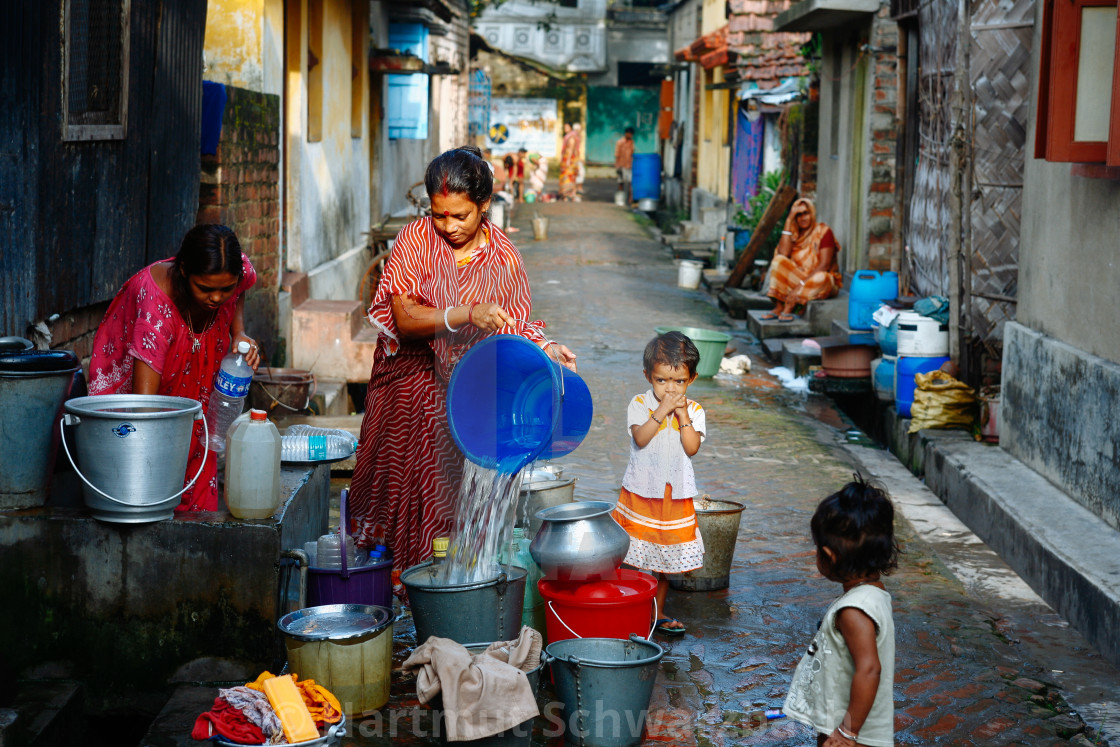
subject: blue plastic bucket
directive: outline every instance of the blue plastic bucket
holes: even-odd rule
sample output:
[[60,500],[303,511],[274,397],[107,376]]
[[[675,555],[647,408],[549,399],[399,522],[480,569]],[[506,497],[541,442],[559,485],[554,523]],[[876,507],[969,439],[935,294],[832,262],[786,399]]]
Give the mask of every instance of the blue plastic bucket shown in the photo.
[[924,357],[904,356],[896,359],[895,398],[897,412],[900,417],[911,417],[911,410],[916,386],[915,375],[921,373],[927,373],[938,369],[951,359],[947,356]]
[[868,330],[872,328],[872,315],[882,301],[896,298],[898,294],[899,273],[891,271],[881,272],[869,270],[861,270],[856,272],[852,279],[849,291],[849,304],[848,327],[853,330]]
[[551,459],[568,454],[582,442],[590,427],[593,410],[591,395],[584,381],[576,374],[554,362],[539,346],[520,336],[503,334],[490,337],[474,345],[456,365],[448,387],[447,406],[451,435],[464,455],[476,464],[511,474],[535,459]]
[[634,200],[647,199],[659,199],[661,195],[661,159],[659,154],[634,154],[632,164],[632,195]]

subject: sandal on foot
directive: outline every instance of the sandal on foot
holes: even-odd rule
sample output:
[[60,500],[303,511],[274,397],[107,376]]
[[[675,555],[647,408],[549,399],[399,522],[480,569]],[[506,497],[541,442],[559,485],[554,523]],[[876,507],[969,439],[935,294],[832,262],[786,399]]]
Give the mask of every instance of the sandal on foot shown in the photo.
[[[661,618],[656,621],[655,628],[655,632],[670,636],[683,635],[687,630],[680,621],[673,618]],[[673,623],[677,623],[681,627],[668,627]]]
[[779,314],[775,312],[771,311],[760,315],[759,319],[763,321],[777,320],[779,318]]
[[792,322],[797,318],[791,314],[782,314],[777,317],[779,322]]

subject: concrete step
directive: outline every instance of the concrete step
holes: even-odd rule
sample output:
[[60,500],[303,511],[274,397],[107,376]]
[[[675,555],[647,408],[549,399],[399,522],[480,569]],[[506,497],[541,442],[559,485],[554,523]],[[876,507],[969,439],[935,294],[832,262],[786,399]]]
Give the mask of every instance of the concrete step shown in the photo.
[[316,391],[312,399],[314,410],[318,414],[326,416],[348,416],[354,409],[349,396],[347,381],[335,379],[316,379]]
[[787,322],[781,322],[776,319],[770,320],[764,320],[760,318],[769,310],[753,309],[748,311],[747,320],[748,329],[758,340],[765,340],[771,338],[802,338],[812,336],[812,328],[808,321],[801,317],[795,316],[793,321]]
[[772,308],[774,302],[759,291],[731,288],[724,286],[717,296],[719,306],[734,319],[746,319],[751,309],[766,311]]
[[306,273],[289,272],[285,271],[281,279],[281,290],[290,294],[291,304],[293,308],[302,304],[309,299],[310,287],[309,279]]
[[798,377],[808,374],[811,367],[821,365],[821,355],[819,346],[809,345],[800,340],[784,340],[781,349],[781,365],[789,369]]
[[184,685],[175,690],[162,710],[151,724],[147,733],[139,743],[139,747],[188,747],[203,744],[192,739],[191,732],[198,715],[211,709],[220,689],[216,686]]
[[702,284],[710,290],[716,292],[720,291],[724,288],[726,281],[730,274],[729,272],[719,272],[714,269],[703,269],[701,280]]
[[78,683],[66,680],[24,681],[18,682],[18,689],[15,702],[9,708],[0,708],[0,744],[4,747],[52,747],[56,745],[75,745],[83,743],[86,729],[82,686]]
[[924,441],[924,469],[926,485],[972,530],[1038,593],[1111,662],[1120,661],[1120,579],[1120,532],[1003,449],[975,441],[966,432],[922,431],[914,435]]
[[310,299],[292,309],[292,367],[310,370],[322,379],[335,379],[353,382],[368,382],[372,359],[372,350],[364,338],[360,343],[355,341],[368,323],[364,321],[364,312],[358,300],[332,300]]

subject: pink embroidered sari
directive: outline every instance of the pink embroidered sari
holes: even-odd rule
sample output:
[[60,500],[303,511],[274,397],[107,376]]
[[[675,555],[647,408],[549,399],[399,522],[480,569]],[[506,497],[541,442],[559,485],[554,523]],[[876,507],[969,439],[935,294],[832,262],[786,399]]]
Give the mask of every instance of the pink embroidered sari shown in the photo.
[[[157,394],[197,400],[207,407],[215,376],[230,343],[231,326],[237,301],[256,281],[256,272],[246,255],[242,254],[243,277],[235,293],[218,310],[211,324],[203,333],[192,336],[177,307],[153,279],[150,265],[131,277],[116,295],[95,335],[89,375],[90,395],[132,393],[134,359],[140,359],[162,377]],[[216,456],[211,452],[195,485],[183,494],[175,511],[214,511],[218,506]],[[198,472],[203,457],[202,423],[196,421],[184,483]],[[201,343],[194,351],[194,337]]]

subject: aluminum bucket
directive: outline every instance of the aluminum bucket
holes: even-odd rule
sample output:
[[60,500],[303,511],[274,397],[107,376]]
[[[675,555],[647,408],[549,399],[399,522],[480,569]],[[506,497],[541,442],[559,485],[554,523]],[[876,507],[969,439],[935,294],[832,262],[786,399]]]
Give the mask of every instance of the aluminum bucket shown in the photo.
[[[195,420],[204,420],[200,403],[192,399],[155,395],[118,394],[82,397],[69,400],[64,404],[65,413],[62,418],[64,429],[63,447],[82,481],[85,502],[94,518],[112,523],[143,523],[172,518],[179,496],[195,482],[202,467],[185,487],[184,481]],[[67,441],[75,444],[73,454]]]
[[451,585],[442,585],[435,583],[429,570],[432,561],[426,561],[402,572],[400,579],[406,588],[415,626],[417,644],[423,644],[431,635],[447,638],[464,644],[482,641],[514,640],[520,632],[522,611],[527,573],[526,569],[515,566],[501,566],[495,578],[481,582]]
[[742,513],[746,507],[738,502],[693,498],[699,530],[704,544],[704,562],[701,568],[681,574],[669,575],[671,588],[688,591],[708,591],[726,589],[730,584],[730,572]]
[[546,647],[558,698],[562,701],[566,742],[585,747],[628,747],[641,742],[655,679],[664,650],[657,644],[633,635],[627,640],[604,638],[577,638],[554,642]]
[[537,515],[538,511],[555,506],[575,502],[574,492],[575,478],[565,479],[544,479],[533,481],[524,481],[520,490],[515,514],[516,526],[528,528],[527,536],[531,538],[535,536],[543,522]]
[[70,351],[40,351],[17,349],[23,338],[0,338],[0,402],[4,403],[0,411],[0,510],[24,509],[44,506],[47,498],[56,454],[56,426],[63,403],[70,392],[75,372],[81,371],[77,359]]

